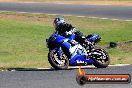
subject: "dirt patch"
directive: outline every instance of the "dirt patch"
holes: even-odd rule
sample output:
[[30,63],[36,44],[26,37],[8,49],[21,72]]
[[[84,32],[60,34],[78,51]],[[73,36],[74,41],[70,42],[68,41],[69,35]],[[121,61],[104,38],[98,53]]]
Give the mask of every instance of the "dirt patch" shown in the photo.
[[118,47],[116,48],[119,48],[126,52],[132,52],[132,42],[127,42],[123,43],[118,43]]
[[53,16],[45,15],[35,15],[23,13],[18,14],[20,13],[14,14],[16,13],[8,13],[10,14],[6,13],[1,13],[0,15],[0,19],[2,19],[7,20],[5,19],[10,20],[22,21],[26,22],[24,21],[29,22],[31,22],[37,24],[42,24],[46,25],[44,24],[48,25],[52,25],[51,21],[52,22],[54,18]]

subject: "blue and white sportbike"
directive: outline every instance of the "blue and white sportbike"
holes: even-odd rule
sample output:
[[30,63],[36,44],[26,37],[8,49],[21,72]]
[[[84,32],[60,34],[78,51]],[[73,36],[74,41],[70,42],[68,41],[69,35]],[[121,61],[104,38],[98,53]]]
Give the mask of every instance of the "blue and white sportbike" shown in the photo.
[[81,44],[76,41],[75,40],[77,36],[75,34],[69,35],[71,36],[67,38],[60,35],[55,32],[47,39],[46,38],[47,45],[48,49],[49,47],[48,60],[52,67],[54,67],[56,69],[68,69],[68,66],[79,66],[92,65],[92,63],[95,67],[100,68],[105,68],[109,65],[110,61],[108,53],[103,49],[99,47],[95,46],[96,43],[100,41],[101,37],[97,34],[93,34],[89,35],[86,37],[87,41],[88,41],[91,43],[87,45],[85,44]]

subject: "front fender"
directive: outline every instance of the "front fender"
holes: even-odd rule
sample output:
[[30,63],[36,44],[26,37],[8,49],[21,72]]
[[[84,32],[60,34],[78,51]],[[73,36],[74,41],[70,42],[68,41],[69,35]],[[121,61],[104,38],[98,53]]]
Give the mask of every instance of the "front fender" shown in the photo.
[[89,42],[91,42],[98,43],[101,39],[100,35],[98,34],[91,34],[86,37]]

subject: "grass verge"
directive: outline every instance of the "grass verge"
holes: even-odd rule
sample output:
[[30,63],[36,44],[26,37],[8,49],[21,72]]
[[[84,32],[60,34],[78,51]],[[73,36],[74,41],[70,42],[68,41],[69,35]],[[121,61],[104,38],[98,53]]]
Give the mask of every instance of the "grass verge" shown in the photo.
[[[46,47],[46,43],[45,41],[48,37],[53,31],[52,20],[53,22],[54,17],[58,17],[54,15],[39,14],[25,13],[4,12],[1,12],[0,15],[0,68],[37,68],[50,67],[50,66],[47,59],[48,48]],[[81,31],[85,33],[87,35],[93,33],[97,33],[101,35],[102,37],[102,41],[97,45],[101,46],[107,50],[110,55],[111,60],[111,64],[131,64],[132,62],[132,44],[131,42],[127,43],[124,43],[131,40],[132,38],[132,22],[118,21],[96,19],[94,19],[86,17],[66,16],[61,16],[66,19],[66,21],[72,24]],[[108,48],[108,45],[110,41],[114,42],[118,42],[119,46],[116,48]]]

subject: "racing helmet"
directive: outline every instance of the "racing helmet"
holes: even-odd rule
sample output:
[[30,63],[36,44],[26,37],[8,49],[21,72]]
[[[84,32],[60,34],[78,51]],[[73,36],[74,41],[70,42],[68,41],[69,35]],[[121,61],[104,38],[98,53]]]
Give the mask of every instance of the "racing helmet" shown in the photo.
[[60,24],[65,22],[64,18],[60,17],[58,17],[54,19],[54,25],[57,26]]

